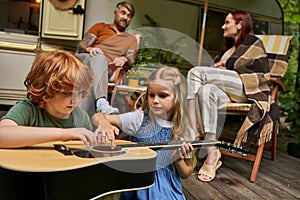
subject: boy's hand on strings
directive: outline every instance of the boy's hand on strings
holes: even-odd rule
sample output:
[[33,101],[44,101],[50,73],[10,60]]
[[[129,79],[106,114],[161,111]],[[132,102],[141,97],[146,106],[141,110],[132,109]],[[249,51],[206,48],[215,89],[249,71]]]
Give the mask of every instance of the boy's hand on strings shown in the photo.
[[91,145],[93,146],[97,144],[97,139],[94,133],[91,131],[85,128],[76,128],[76,130],[78,134],[79,138],[76,139],[80,139],[85,144]]

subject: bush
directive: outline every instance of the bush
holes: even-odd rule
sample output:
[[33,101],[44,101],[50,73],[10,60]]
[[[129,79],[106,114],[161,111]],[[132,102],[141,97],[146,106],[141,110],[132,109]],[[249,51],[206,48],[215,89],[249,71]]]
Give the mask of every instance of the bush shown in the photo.
[[[287,115],[287,122],[290,122],[292,126],[290,132],[293,137],[295,141],[295,143],[300,144],[300,87],[297,87],[293,90],[288,90],[282,94],[281,101],[281,102],[284,106],[284,110],[286,115]],[[298,78],[298,84],[300,81],[300,72],[293,74],[294,79],[292,80],[297,80]]]

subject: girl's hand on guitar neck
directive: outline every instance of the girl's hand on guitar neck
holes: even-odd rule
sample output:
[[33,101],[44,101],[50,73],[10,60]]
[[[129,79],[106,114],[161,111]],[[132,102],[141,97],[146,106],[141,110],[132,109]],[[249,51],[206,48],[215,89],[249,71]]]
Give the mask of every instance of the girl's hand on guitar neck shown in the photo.
[[182,143],[181,142],[180,148],[178,148],[177,152],[179,157],[178,157],[177,161],[183,160],[187,157],[189,153],[193,151],[194,149],[191,143],[187,143],[181,139]]
[[191,143],[187,143],[182,140],[184,139],[181,139],[182,143],[181,142],[180,148],[177,149],[175,156],[175,165],[177,170],[180,177],[184,179],[190,176],[191,175],[193,170],[192,163],[190,163],[190,159],[186,159],[189,155],[194,149]]

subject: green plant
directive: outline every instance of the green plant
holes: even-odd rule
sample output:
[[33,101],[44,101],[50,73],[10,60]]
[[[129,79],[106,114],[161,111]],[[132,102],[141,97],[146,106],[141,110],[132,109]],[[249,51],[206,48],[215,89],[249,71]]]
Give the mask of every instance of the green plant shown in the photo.
[[127,78],[130,79],[137,79],[137,80],[139,79],[146,78],[146,74],[143,72],[139,70],[137,70],[131,69],[133,70],[129,70],[126,75]]
[[[282,95],[284,96],[282,100],[282,102],[284,105],[285,114],[287,115],[287,122],[290,122],[291,124],[291,128],[290,133],[293,138],[295,143],[300,144],[300,87],[297,87],[293,90],[289,90],[283,93]],[[300,72],[296,73],[294,73],[295,80],[296,78],[299,84],[300,80]]]
[[279,101],[284,107],[284,113],[287,117],[287,122],[291,123],[290,135],[293,137],[296,144],[300,144],[300,62],[299,64],[300,56],[299,50],[300,42],[299,34],[300,26],[300,17],[299,13],[300,7],[300,2],[297,0],[279,0],[284,13],[284,20],[285,24],[284,34],[293,36],[289,50],[289,54],[290,56],[289,61],[289,65],[287,71],[283,80],[286,91],[279,94]]
[[[142,32],[143,37],[141,41],[141,46],[147,46],[146,48],[140,48],[137,53],[135,64],[137,66],[143,67],[144,66],[153,66],[157,67],[163,65],[167,65],[171,66],[176,67],[186,76],[188,70],[194,66],[179,55],[175,54],[176,50],[187,46],[186,42],[184,41],[185,37],[181,37],[175,42],[171,42],[168,40],[168,36],[164,30],[157,28],[158,29],[152,28],[154,29],[150,29],[140,30],[146,32]],[[148,27],[160,27],[159,23],[158,23],[148,15],[144,15],[147,21],[148,22],[143,24],[143,26]],[[170,51],[166,49],[171,49],[175,52]],[[162,48],[154,48],[156,47],[164,47]],[[148,46],[149,44],[151,44],[149,48]]]

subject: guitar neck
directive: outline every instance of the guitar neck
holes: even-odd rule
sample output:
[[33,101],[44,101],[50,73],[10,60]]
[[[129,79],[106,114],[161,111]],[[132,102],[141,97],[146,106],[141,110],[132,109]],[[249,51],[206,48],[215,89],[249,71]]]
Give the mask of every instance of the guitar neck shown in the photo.
[[[143,147],[147,147],[153,150],[174,150],[180,147],[181,143],[181,142],[141,142],[137,142],[139,143],[129,144],[123,144],[117,145],[123,148],[134,148]],[[202,146],[206,146],[206,147],[210,146],[214,146],[221,143],[220,141],[212,140],[208,140],[204,141],[186,141],[186,143],[191,143],[194,148],[198,148]]]
[[[228,151],[228,152],[240,154],[244,156],[248,155],[249,151],[249,150],[241,148],[239,148],[229,143],[225,143],[220,141],[212,140],[205,140],[201,141],[186,141],[186,143],[191,143],[194,148],[206,147],[215,146],[219,148],[220,149]],[[137,142],[139,143],[129,144],[119,144],[118,146],[122,148],[132,148],[147,147],[153,150],[174,150],[180,147],[181,143],[182,142],[171,143],[173,142]]]

